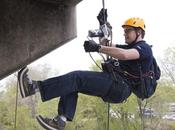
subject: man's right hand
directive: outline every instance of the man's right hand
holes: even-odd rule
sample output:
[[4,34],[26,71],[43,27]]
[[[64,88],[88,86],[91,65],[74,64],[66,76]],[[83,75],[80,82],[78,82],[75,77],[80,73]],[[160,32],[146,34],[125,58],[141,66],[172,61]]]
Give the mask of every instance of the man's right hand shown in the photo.
[[99,50],[101,47],[101,45],[97,44],[95,41],[91,40],[87,41],[85,41],[84,44],[84,50],[87,52],[99,52]]

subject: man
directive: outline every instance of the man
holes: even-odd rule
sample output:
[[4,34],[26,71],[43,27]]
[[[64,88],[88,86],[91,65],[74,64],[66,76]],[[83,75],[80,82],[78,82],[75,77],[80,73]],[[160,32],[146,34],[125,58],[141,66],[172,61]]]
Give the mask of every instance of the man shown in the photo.
[[[134,92],[138,97],[142,97],[141,86],[136,85],[140,80],[140,71],[138,63],[141,65],[142,73],[144,74],[148,72],[153,59],[152,51],[149,45],[143,40],[145,33],[145,25],[143,20],[139,18],[130,18],[122,25],[124,32],[125,41],[127,45],[119,45],[105,46],[105,41],[103,38],[100,45],[92,41],[85,41],[84,46],[86,52],[99,52],[113,57],[119,60],[120,66],[120,71],[115,70],[115,74],[108,72],[79,71],[74,71],[61,76],[56,77],[47,79],[43,81],[34,81],[29,78],[27,74],[28,70],[27,68],[22,68],[18,74],[18,78],[20,90],[21,94],[23,98],[34,94],[39,91],[43,102],[55,98],[60,97],[58,109],[58,115],[53,119],[45,118],[40,115],[36,117],[41,126],[48,130],[64,130],[67,121],[72,121],[75,113],[77,103],[78,93],[101,97],[104,101],[108,102],[117,103],[121,103],[130,96],[131,92]],[[145,96],[146,99],[148,96]]]

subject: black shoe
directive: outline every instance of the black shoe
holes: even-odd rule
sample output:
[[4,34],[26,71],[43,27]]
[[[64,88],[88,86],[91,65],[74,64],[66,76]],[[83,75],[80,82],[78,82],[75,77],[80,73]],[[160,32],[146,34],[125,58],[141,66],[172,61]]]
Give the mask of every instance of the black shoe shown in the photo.
[[33,95],[34,93],[35,95],[35,91],[31,78],[30,80],[27,74],[28,70],[28,68],[26,67],[22,68],[18,73],[18,79],[19,87],[22,98]]
[[45,118],[40,115],[36,117],[37,120],[41,126],[47,130],[64,130],[66,123],[58,116],[53,119]]

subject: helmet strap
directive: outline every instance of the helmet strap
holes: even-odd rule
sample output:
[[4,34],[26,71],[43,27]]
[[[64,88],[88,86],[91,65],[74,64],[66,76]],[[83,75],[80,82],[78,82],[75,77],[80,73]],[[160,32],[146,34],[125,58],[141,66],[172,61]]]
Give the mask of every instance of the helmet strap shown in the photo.
[[132,44],[136,43],[138,38],[138,37],[141,35],[137,33],[137,29],[135,28],[136,37],[135,40],[130,44]]

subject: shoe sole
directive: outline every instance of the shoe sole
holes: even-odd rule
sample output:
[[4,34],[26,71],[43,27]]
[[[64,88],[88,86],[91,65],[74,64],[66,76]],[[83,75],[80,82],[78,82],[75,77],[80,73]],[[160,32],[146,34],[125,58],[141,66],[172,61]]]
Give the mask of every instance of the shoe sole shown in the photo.
[[44,122],[42,116],[40,115],[38,116],[36,116],[36,118],[38,122],[41,126],[47,130],[60,130],[55,128],[54,128],[50,126]]
[[21,96],[23,97],[21,98],[27,97],[26,93],[24,92],[26,91],[24,86],[23,85],[23,75],[27,73],[28,72],[28,68],[26,67],[22,68],[18,73],[18,82]]

